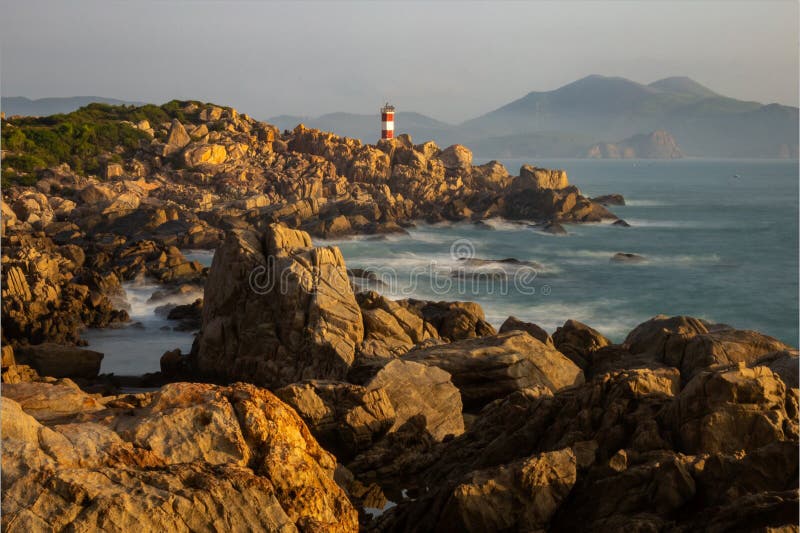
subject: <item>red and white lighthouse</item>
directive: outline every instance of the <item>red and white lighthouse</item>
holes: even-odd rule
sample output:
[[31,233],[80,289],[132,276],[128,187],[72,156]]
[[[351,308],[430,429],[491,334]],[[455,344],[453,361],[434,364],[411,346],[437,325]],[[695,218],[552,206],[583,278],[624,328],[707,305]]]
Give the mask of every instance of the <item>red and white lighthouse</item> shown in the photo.
[[381,139],[392,139],[394,136],[394,114],[395,108],[387,102],[385,106],[381,110],[381,120],[382,122]]

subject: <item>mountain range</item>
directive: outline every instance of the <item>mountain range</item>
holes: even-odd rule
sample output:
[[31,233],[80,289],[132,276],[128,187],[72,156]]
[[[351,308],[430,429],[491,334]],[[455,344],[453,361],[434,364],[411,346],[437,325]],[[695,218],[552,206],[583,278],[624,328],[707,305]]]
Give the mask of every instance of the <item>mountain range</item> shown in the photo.
[[[396,132],[408,132],[415,139],[434,139],[441,145],[460,143],[468,145],[477,155],[487,157],[586,157],[596,144],[623,142],[638,135],[648,135],[660,129],[672,135],[683,154],[696,157],[798,157],[798,108],[776,104],[768,105],[726,97],[686,77],[670,77],[645,85],[623,78],[592,75],[551,91],[530,93],[497,109],[460,124],[447,124],[421,114],[397,112],[395,122]],[[292,128],[299,123],[372,142],[379,131],[377,113],[369,115],[334,113],[315,118],[287,116],[266,119],[284,129]]]
[[[608,153],[618,153],[628,157],[657,157],[663,153],[700,157],[743,158],[798,158],[798,107],[738,100],[720,94],[686,77],[670,77],[648,84],[642,84],[624,78],[591,75],[551,91],[532,92],[499,108],[459,124],[450,124],[422,114],[403,110],[400,101],[395,118],[396,133],[409,133],[415,141],[434,140],[442,146],[458,143],[468,145],[478,157],[601,157]],[[373,114],[359,114],[340,112],[314,117],[282,115],[264,119],[282,129],[292,129],[299,123],[373,143],[381,130],[377,108]],[[34,100],[18,97],[2,97],[2,109],[7,115],[22,114],[42,115],[71,111],[92,101],[111,103],[132,103],[108,98],[90,97],[52,98]],[[646,145],[649,140],[665,140],[676,149],[665,150]],[[596,149],[601,146],[619,145],[627,148],[618,152]]]

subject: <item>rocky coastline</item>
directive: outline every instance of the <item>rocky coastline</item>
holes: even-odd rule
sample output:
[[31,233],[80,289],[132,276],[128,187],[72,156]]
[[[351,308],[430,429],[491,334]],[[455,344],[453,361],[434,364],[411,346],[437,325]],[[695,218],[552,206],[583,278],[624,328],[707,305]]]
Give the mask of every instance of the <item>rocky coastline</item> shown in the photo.
[[[193,531],[529,531],[533,530],[752,531],[796,530],[798,498],[798,350],[763,334],[683,316],[657,316],[637,326],[617,345],[589,326],[570,319],[553,333],[512,316],[496,331],[476,303],[390,299],[374,291],[361,291],[353,278],[370,274],[348,269],[337,246],[315,246],[312,238],[402,232],[416,221],[482,221],[496,217],[542,225],[618,220],[602,203],[620,204],[621,196],[588,199],[559,171],[524,165],[514,177],[497,161],[475,166],[467,147],[412,143],[408,135],[370,145],[300,126],[284,133],[228,108],[185,101],[162,109],[170,120],[118,120],[142,135],[134,149],[102,155],[103,176],[82,175],[64,164],[36,170],[36,183],[13,182],[2,189],[2,527],[6,532],[73,529]],[[164,309],[182,328],[199,331],[190,352],[169,351],[161,358],[161,374],[127,382],[99,374],[102,355],[81,345],[84,327],[114,327],[127,322],[122,282],[145,277],[163,284],[162,299],[203,288],[203,300]],[[185,249],[216,249],[211,267],[186,259]],[[3,135],[31,126],[13,119],[3,122]]]

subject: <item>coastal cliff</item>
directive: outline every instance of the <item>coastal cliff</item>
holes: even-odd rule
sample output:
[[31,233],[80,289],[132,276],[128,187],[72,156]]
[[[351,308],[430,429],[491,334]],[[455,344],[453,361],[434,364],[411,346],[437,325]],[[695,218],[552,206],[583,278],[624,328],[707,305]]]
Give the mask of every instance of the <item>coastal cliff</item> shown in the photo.
[[[407,136],[371,145],[300,126],[285,133],[227,108],[193,102],[136,108],[91,107],[71,116],[4,121],[3,177],[2,524],[5,531],[82,528],[164,530],[377,531],[622,530],[723,530],[791,527],[797,521],[798,351],[769,336],[691,317],[659,315],[639,325],[618,345],[588,325],[570,319],[554,332],[511,317],[496,331],[477,303],[388,298],[374,291],[360,291],[355,279],[369,274],[349,269],[337,246],[314,246],[313,237],[398,232],[416,220],[478,221],[497,216],[541,223],[592,222],[617,217],[569,183],[567,172],[524,165],[514,177],[498,162],[474,165],[468,147],[413,143]],[[108,327],[125,322],[122,282],[146,276],[159,282],[166,296],[202,287],[203,299],[169,311],[200,328],[190,353],[166,352],[149,390],[130,394],[97,373],[103,355],[80,347],[83,326]],[[217,249],[210,269],[186,258],[186,248]],[[93,140],[71,134],[80,123]]]

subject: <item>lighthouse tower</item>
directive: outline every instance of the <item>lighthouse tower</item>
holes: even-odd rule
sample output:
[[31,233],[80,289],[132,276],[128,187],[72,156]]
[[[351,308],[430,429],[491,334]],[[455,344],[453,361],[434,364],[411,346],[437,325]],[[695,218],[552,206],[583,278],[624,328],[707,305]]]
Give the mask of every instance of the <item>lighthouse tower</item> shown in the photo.
[[387,102],[381,110],[381,120],[382,122],[381,139],[392,139],[394,136],[394,114],[395,108]]

